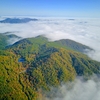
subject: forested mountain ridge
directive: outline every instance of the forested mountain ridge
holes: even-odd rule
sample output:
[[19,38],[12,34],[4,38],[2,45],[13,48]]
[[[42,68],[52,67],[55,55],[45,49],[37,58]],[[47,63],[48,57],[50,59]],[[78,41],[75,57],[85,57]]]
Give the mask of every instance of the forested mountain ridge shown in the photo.
[[83,53],[83,51],[84,53],[86,49],[90,50],[94,50],[89,47],[80,43],[74,41],[69,39],[61,39],[63,40],[54,41],[57,43],[64,46],[64,47],[68,46],[66,47],[72,48],[72,49]]
[[[38,36],[34,38],[27,38],[19,41],[12,45],[11,48],[15,48],[18,49],[19,47],[23,48],[29,46],[31,46],[29,48],[35,47],[33,48],[38,49],[36,51],[40,50],[40,48],[43,49],[45,47],[52,47],[59,48],[63,48],[76,51],[83,53],[85,53],[83,52],[87,49],[89,50],[93,50],[93,49],[80,43],[73,41],[74,40],[64,39],[56,41],[48,41],[48,38],[45,37],[41,35],[39,36]],[[26,45],[28,46],[25,46]]]
[[86,79],[87,79],[93,74],[100,74],[100,62],[95,61],[91,59],[82,53],[84,49],[88,49],[92,50],[92,49],[86,46],[71,40],[66,40],[52,41],[48,41],[48,39],[43,36],[37,36],[39,37],[31,38],[27,38],[19,41],[8,47],[4,50],[0,50],[0,99],[3,100],[37,100],[43,96],[42,94],[42,90],[45,91],[50,91],[50,87],[56,87],[60,85],[69,81],[73,81],[74,80],[76,76],[82,76]]

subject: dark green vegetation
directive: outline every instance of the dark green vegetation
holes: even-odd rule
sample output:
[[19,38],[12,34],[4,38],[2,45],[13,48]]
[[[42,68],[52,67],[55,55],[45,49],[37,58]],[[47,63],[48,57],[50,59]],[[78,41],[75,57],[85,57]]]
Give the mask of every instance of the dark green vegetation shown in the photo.
[[88,79],[93,73],[98,74],[96,75],[100,74],[100,63],[92,60],[85,55],[81,53],[82,51],[83,53],[84,49],[89,49],[91,50],[92,49],[88,47],[79,43],[69,40],[61,40],[53,42],[48,42],[47,38],[46,38],[42,36],[40,36],[33,38],[29,38],[21,40],[10,46],[4,50],[0,50],[0,100],[37,100],[43,96],[42,93],[46,91],[50,91],[50,87],[56,87],[64,83],[69,81],[73,81],[77,75],[82,76],[83,76]]
[[32,21],[37,21],[38,19],[25,18],[21,19],[17,18],[7,18],[4,20],[0,21],[0,23],[9,23],[13,24],[16,23],[26,23]]

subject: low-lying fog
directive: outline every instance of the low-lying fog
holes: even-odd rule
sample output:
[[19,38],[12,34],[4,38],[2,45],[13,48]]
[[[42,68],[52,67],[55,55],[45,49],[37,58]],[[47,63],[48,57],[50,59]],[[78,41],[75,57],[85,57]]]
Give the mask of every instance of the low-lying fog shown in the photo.
[[80,78],[77,78],[74,82],[65,84],[58,88],[57,89],[53,88],[52,87],[51,93],[52,93],[56,96],[51,96],[51,99],[50,97],[46,97],[46,100],[99,100],[100,98],[100,81],[97,77],[93,76],[93,78],[87,81],[83,81],[82,76],[80,80]]

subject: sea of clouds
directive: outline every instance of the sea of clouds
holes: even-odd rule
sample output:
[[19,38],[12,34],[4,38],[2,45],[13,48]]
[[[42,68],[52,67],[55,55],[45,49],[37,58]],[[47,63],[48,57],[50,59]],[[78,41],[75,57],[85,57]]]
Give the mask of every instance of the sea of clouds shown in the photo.
[[[87,54],[88,56],[97,61],[100,61],[100,19],[75,19],[61,18],[63,19],[57,18],[59,19],[53,18],[38,18],[38,21],[32,21],[28,23],[15,24],[5,23],[0,23],[0,33],[8,32],[12,32],[18,36],[22,37],[23,38],[34,37],[40,35],[44,35],[49,38],[50,42],[51,41],[62,39],[71,39],[83,44],[84,44],[94,49],[93,51],[89,51]],[[72,83],[64,84],[60,87],[57,89],[56,96],[51,99],[47,97],[46,96],[46,100],[100,100],[100,79],[98,78],[94,78],[93,76],[93,78],[87,81],[83,81],[82,79],[78,78],[73,82]],[[14,42],[13,38],[10,42]],[[53,87],[53,91],[52,89],[51,92],[55,91]],[[1,20],[6,18],[4,18],[2,16]],[[73,87],[69,89],[70,86],[72,86]]]
[[[77,19],[59,18],[38,18],[38,21],[32,21],[28,23],[15,24],[5,23],[0,23],[0,33],[8,32],[12,32],[17,35],[23,38],[32,37],[34,37],[40,35],[44,35],[50,39],[48,40],[52,40],[67,39],[71,39],[86,45],[94,49],[94,51],[90,51],[88,52],[88,56],[95,60],[100,61],[100,30],[100,19]],[[1,17],[0,20],[3,20],[4,18],[5,17]],[[11,40],[10,39],[10,42],[11,44]],[[12,39],[13,40],[12,43],[14,40]]]

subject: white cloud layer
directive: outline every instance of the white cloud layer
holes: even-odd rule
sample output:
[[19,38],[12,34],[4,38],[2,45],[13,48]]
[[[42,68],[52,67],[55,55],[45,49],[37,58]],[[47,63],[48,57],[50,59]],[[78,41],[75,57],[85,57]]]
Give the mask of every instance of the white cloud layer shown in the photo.
[[[92,79],[91,79],[87,81],[84,81],[80,79],[76,79],[75,81],[71,83],[67,83],[67,85],[63,85],[58,89],[57,89],[54,97],[50,99],[51,98],[46,98],[46,100],[100,100],[100,80],[98,78],[94,79],[96,78]],[[55,89],[51,90],[52,94],[55,90],[53,90]]]
[[12,24],[0,23],[0,33],[6,32],[10,31],[9,32],[15,31],[15,33],[13,33],[24,38],[31,37],[33,37],[44,34],[51,40],[67,39],[71,39],[84,44],[93,48],[95,51],[90,52],[88,53],[89,57],[90,57],[95,60],[100,61],[100,45],[99,47],[100,43],[100,19],[82,19],[68,20],[67,18],[65,19],[54,19],[50,18],[52,19],[47,18],[41,19],[41,18],[37,21],[35,21],[23,24],[22,23],[20,24]]

